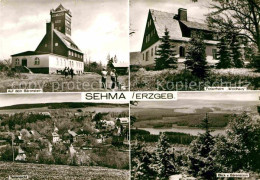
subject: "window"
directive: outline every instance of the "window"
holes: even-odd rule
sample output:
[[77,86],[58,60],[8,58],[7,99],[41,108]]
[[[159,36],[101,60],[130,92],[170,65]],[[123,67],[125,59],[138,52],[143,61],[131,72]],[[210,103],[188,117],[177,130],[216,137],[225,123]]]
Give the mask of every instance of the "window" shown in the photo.
[[179,50],[180,57],[185,57],[185,49],[182,45],[181,47],[180,45]]
[[145,54],[143,52],[143,61],[145,58]]
[[71,51],[68,51],[68,54],[71,55]]
[[37,57],[36,56],[34,63],[34,65],[40,65],[40,59]]
[[149,55],[149,51],[147,51],[146,54],[146,61],[150,60],[148,59]]
[[72,50],[72,56],[74,56],[74,52]]
[[58,46],[58,43],[55,43],[55,46]]
[[61,27],[58,27],[59,30],[61,30]]
[[151,50],[151,56],[153,56],[153,47]]
[[61,23],[61,20],[56,20],[55,23]]
[[217,49],[212,49],[212,51],[213,59],[217,59]]
[[15,65],[20,65],[20,60],[17,58],[15,61]]
[[45,47],[47,47],[47,44],[45,44]]
[[157,47],[158,46],[155,46],[155,50],[154,55],[156,55]]

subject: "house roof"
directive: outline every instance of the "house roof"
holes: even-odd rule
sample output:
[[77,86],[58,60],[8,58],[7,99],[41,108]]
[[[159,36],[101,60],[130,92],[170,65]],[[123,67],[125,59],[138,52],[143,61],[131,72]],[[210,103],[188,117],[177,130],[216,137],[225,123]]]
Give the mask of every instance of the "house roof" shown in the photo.
[[78,136],[76,135],[78,134],[73,131],[68,130],[68,133],[74,137],[74,136]]
[[129,65],[128,63],[113,63],[113,66],[116,68],[124,67],[125,69],[127,67],[128,69]]
[[82,53],[82,52],[78,47],[69,36],[67,36],[64,34],[55,29],[54,30],[55,33],[66,46],[68,48]]
[[[207,25],[199,22],[199,20],[195,21],[197,20],[193,18],[188,18],[193,20],[191,21],[180,21],[174,18],[175,16],[176,18],[176,14],[167,12],[157,11],[159,10],[150,9],[151,14],[154,22],[157,33],[160,39],[161,38],[164,36],[165,28],[165,27],[168,29],[170,38],[173,40],[182,41],[186,41],[187,43],[190,39],[190,38],[182,36],[182,31],[180,26],[180,22],[184,24],[186,26],[191,29],[195,29],[204,30],[210,31],[210,30]],[[208,44],[216,44],[217,42],[218,41],[208,40],[203,41]]]
[[10,56],[13,56],[11,57],[20,56],[35,55],[37,55],[50,54],[48,52],[44,52],[34,51],[26,51],[24,52],[18,53]]

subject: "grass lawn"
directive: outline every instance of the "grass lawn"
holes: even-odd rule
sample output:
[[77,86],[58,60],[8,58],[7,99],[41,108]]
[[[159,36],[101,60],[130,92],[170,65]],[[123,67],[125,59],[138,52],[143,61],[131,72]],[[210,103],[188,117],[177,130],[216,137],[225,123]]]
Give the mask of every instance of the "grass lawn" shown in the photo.
[[[43,89],[44,92],[71,92],[94,91],[110,91],[110,89],[104,90],[106,89],[101,88],[101,76],[95,73],[91,73],[80,75],[75,75],[72,80],[70,76],[65,79],[64,75],[50,74],[34,74],[22,73],[20,78],[12,78],[1,75],[0,92],[6,92],[7,89],[26,89],[24,88],[33,89]],[[118,81],[122,84],[127,88],[124,90],[128,90],[128,76],[126,75],[124,76],[119,76]],[[111,80],[109,75],[107,81],[108,87],[111,88]]]
[[122,170],[112,169],[100,167],[73,166],[61,165],[50,165],[42,164],[22,163],[0,162],[0,179],[8,179],[8,175],[28,175],[30,179],[38,180],[42,179],[47,180],[100,180],[129,180],[129,170]]

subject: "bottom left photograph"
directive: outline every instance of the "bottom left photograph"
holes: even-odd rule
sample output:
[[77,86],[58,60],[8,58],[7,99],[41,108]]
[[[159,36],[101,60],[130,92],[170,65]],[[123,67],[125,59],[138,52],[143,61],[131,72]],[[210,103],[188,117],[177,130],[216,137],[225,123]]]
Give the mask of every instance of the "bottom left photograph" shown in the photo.
[[32,179],[114,179],[118,180],[129,179],[129,113],[129,102],[116,102],[104,103],[90,102],[84,103],[80,102],[80,93],[45,93],[43,94],[25,94],[21,95],[9,94],[0,94],[0,117],[0,177],[6,178],[23,176]]

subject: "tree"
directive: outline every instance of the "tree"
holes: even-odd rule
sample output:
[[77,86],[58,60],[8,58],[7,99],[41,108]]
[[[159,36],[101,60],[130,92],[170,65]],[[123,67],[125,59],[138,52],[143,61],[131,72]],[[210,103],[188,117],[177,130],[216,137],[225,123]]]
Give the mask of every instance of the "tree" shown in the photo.
[[155,58],[156,65],[155,66],[156,70],[161,70],[167,68],[172,68],[176,69],[177,67],[177,62],[176,53],[174,49],[176,47],[171,44],[170,39],[169,32],[167,28],[165,28],[164,36],[162,38],[162,42],[159,46],[157,52],[156,50],[156,55],[159,56]]
[[166,133],[161,133],[157,144],[157,148],[155,153],[156,159],[155,166],[155,170],[157,173],[157,177],[160,179],[168,179],[169,177],[170,176],[177,173],[177,170],[175,160],[174,150],[170,151],[171,147],[165,134]]
[[260,123],[259,119],[254,119],[245,113],[239,115],[235,115],[231,118],[228,126],[226,131],[226,135],[223,135],[217,138],[216,144],[214,150],[216,155],[216,159],[214,161],[218,167],[219,171],[226,172],[238,172],[242,170],[247,172],[249,171],[260,172],[260,161],[259,163],[260,155]]
[[216,67],[220,69],[221,68],[230,68],[232,66],[231,61],[231,59],[229,55],[229,50],[228,45],[225,38],[223,36],[220,41],[217,45],[218,50],[217,54],[217,58],[218,62],[216,66]]
[[193,37],[192,37],[189,43],[189,45],[187,49],[186,61],[185,62],[186,67],[191,70],[192,74],[198,77],[203,79],[207,76],[208,68],[209,68],[207,64],[206,57],[206,47],[201,34],[198,34]]
[[156,172],[152,169],[151,165],[153,164],[153,155],[148,152],[144,149],[143,145],[139,143],[136,144],[131,146],[131,178],[136,180],[139,179],[141,180],[146,179],[155,179],[156,175]]
[[224,32],[232,29],[241,35],[248,38],[252,42],[257,46],[258,51],[258,55],[255,59],[255,66],[260,70],[260,0],[238,0],[240,1],[234,0],[220,0],[216,3],[212,3],[210,7],[213,11],[208,15],[209,25],[213,28],[217,29],[223,33]]
[[230,47],[232,54],[231,59],[232,57],[232,62],[234,66],[234,67],[238,68],[242,68],[244,65],[242,53],[241,44],[237,36],[233,36],[233,40],[230,45]]
[[190,145],[188,152],[188,168],[188,172],[194,176],[196,177],[200,177],[202,179],[209,179],[207,180],[215,179],[216,170],[215,165],[213,160],[214,156],[212,152],[213,152],[215,142],[214,138],[210,133],[209,128],[209,124],[207,114],[206,117],[202,122],[202,127],[206,129],[204,134],[200,134],[197,139],[194,140]]
[[110,54],[108,54],[107,59],[107,69],[113,69],[113,65],[114,61],[113,57],[110,58]]

